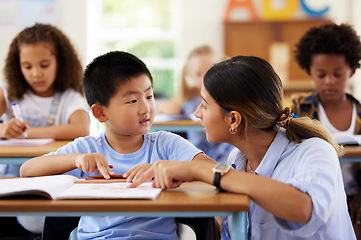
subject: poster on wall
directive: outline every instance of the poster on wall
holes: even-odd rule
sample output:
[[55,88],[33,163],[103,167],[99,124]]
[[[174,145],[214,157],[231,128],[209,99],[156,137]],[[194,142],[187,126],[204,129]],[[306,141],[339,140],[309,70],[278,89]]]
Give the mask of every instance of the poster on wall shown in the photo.
[[10,32],[18,31],[24,28],[32,25],[37,22],[47,23],[55,25],[57,17],[56,14],[56,0],[0,0],[0,32]]
[[256,21],[260,20],[269,21],[278,21],[295,19],[316,18],[326,18],[330,12],[331,0],[319,0],[315,1],[311,0],[241,0],[243,1],[235,0],[229,0],[225,13],[224,20],[225,22],[236,21],[250,21],[248,20]]

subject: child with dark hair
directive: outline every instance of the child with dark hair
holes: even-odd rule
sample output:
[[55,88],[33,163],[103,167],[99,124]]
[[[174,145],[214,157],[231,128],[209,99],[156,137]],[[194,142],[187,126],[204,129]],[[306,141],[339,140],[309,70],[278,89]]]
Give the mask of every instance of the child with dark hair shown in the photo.
[[[21,177],[48,175],[65,173],[80,177],[101,173],[107,179],[113,174],[123,174],[133,168],[132,173],[128,175],[129,180],[136,179],[158,159],[167,159],[183,161],[198,160],[204,160],[213,161],[185,139],[175,134],[163,131],[148,133],[154,120],[155,112],[155,103],[153,95],[153,82],[151,74],[145,64],[135,56],[125,52],[116,51],[107,53],[96,58],[86,67],[83,85],[86,98],[96,119],[100,122],[105,123],[106,130],[97,137],[87,137],[79,138],[58,150],[47,155],[32,159],[21,165]],[[81,218],[78,229],[78,239],[93,239],[97,238],[116,239],[178,239],[174,218],[160,217],[150,218],[117,216],[119,217],[98,217],[86,216]],[[113,170],[109,169],[109,165],[113,165]]]
[[[305,70],[314,83],[315,89],[313,92],[305,94],[296,94],[290,97],[292,102],[291,107],[296,115],[301,116],[307,116],[320,121],[335,137],[341,134],[345,135],[361,134],[361,103],[351,95],[346,92],[347,85],[357,68],[360,68],[361,52],[361,42],[359,37],[351,25],[343,24],[328,23],[323,25],[312,28],[304,34],[296,45],[295,58],[300,67]],[[360,204],[361,198],[359,168],[359,164],[351,162],[341,162],[341,168],[351,216],[356,234],[361,240],[361,215],[357,212],[361,211]]]

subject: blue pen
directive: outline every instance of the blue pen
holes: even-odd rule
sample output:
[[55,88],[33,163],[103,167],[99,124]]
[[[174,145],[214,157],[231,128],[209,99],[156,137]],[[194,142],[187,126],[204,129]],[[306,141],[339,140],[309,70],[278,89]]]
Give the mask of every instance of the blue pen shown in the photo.
[[[24,122],[24,120],[21,113],[19,106],[17,103],[18,102],[13,102],[12,105],[12,109],[14,113],[16,119],[20,120],[20,121]],[[24,137],[27,138],[28,138],[27,134],[28,133],[24,132]]]

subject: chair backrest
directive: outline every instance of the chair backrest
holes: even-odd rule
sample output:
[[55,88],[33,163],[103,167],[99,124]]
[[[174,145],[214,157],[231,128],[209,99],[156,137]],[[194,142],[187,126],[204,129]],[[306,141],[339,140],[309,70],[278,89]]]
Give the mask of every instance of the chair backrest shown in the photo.
[[214,240],[216,239],[215,234],[215,222],[213,217],[176,217],[175,219],[176,223],[184,224],[190,227],[194,232],[197,240]]
[[46,217],[45,220],[43,232],[42,236],[42,240],[65,240],[69,239],[70,234],[78,225],[80,218],[81,217]]
[[[78,225],[80,217],[46,217],[43,231],[42,240],[64,240],[69,239],[70,234]],[[215,232],[214,217],[207,217],[203,218],[197,217],[192,218],[184,217],[180,218],[179,216],[175,218],[176,223],[184,224],[190,227],[194,231],[197,240],[215,240]]]

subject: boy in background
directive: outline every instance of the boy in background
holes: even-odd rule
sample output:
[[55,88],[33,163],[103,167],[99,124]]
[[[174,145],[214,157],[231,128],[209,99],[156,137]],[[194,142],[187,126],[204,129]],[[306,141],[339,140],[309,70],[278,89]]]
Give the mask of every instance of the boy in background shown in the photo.
[[[305,94],[300,94],[291,96],[292,102],[291,107],[295,114],[299,116],[308,116],[311,118],[319,120],[335,137],[340,134],[345,135],[361,134],[361,105],[359,101],[351,95],[346,92],[347,85],[357,68],[360,68],[361,52],[361,42],[359,37],[351,25],[345,24],[326,23],[326,24],[311,28],[304,34],[296,45],[295,58],[300,67],[305,70],[315,85],[315,91]],[[341,162],[341,169],[351,217],[357,238],[361,240],[361,220],[360,209],[361,194],[359,170],[359,164],[351,162]]]

